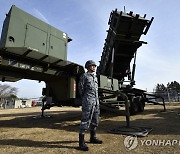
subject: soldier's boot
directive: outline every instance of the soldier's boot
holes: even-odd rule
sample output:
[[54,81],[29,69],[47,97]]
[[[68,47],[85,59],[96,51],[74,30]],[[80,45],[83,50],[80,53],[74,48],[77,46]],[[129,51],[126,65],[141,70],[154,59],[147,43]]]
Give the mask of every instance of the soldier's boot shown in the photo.
[[96,138],[96,130],[94,129],[90,131],[90,143],[98,144],[102,144],[103,142],[103,141]]
[[89,149],[87,145],[85,143],[84,138],[84,134],[79,134],[79,149],[84,151],[88,151]]

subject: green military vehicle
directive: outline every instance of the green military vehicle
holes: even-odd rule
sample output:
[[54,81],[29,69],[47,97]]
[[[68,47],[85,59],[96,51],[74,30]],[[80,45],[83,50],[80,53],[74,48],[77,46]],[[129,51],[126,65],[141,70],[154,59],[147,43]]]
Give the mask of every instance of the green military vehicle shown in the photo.
[[[43,89],[44,100],[42,111],[53,106],[77,106],[81,105],[80,99],[77,86],[80,75],[85,72],[84,67],[73,62],[67,61],[67,50],[68,42],[72,41],[68,36],[68,34],[59,30],[48,24],[36,18],[13,5],[11,8],[4,21],[0,43],[0,79],[3,81],[17,81],[21,79],[26,79],[42,81],[46,82],[46,88]],[[142,17],[137,14],[121,12],[115,10],[111,12],[109,22],[109,28],[102,54],[100,64],[97,70],[97,74],[99,81],[99,95],[101,108],[109,110],[119,109],[119,106],[125,104],[126,106],[127,115],[131,114],[135,114],[144,110],[145,102],[151,102],[148,96],[156,98],[157,96],[148,94],[144,90],[133,88],[135,83],[134,79],[136,56],[137,49],[143,44],[147,43],[139,40],[142,34],[146,34],[154,18],[150,20],[145,19],[146,15]],[[134,59],[134,63],[132,69],[130,67],[131,60]],[[125,85],[125,78],[127,77],[129,83]]]

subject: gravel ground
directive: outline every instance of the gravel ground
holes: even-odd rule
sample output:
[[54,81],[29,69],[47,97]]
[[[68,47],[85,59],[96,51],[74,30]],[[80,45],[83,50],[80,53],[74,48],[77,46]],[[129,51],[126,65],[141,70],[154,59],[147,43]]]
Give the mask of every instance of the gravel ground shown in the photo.
[[[39,118],[41,111],[41,107],[34,107],[32,108],[0,110],[0,154],[13,153],[25,153],[30,154],[35,153],[39,154],[54,153],[84,153],[84,152],[78,150],[78,130],[81,114],[81,108],[65,107],[54,107],[49,110],[45,111],[45,115],[49,115],[49,118]],[[141,153],[146,154],[152,153],[156,154],[167,153],[179,153],[180,149],[180,104],[171,103],[167,105],[167,112],[160,112],[164,108],[161,106],[147,105],[143,113],[131,117],[131,126],[149,127],[153,129],[146,137],[130,137],[126,135],[108,133],[108,131],[126,125],[123,110],[119,113],[112,113],[106,112],[101,114],[100,123],[97,132],[97,137],[103,140],[103,145],[94,145],[89,143],[89,131],[85,138],[90,149],[87,153],[130,153],[137,154]],[[127,141],[124,146],[124,140]]]

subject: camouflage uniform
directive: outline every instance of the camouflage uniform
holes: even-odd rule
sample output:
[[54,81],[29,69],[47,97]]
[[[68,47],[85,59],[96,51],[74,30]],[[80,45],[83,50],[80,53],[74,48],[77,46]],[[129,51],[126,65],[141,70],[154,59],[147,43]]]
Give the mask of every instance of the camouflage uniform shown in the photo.
[[96,76],[95,75],[88,72],[85,72],[81,77],[79,83],[79,92],[82,98],[82,117],[80,126],[79,131],[82,134],[84,134],[86,130],[87,131],[89,127],[92,127],[92,129],[96,128],[98,126],[99,120],[99,113],[100,115],[99,107],[98,90],[98,81]]

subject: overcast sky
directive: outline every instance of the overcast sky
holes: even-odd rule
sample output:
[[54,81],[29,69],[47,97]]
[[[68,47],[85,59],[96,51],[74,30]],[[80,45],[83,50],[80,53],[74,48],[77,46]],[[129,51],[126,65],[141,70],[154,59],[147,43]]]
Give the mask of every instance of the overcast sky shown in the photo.
[[[147,19],[155,18],[147,34],[140,39],[149,43],[143,46],[138,49],[137,60],[137,67],[135,77],[136,83],[136,87],[144,89],[149,91],[153,91],[153,89],[157,83],[162,83],[166,85],[168,82],[175,81],[180,82],[180,36],[180,17],[179,19],[180,11],[179,7],[180,5],[180,0],[0,0],[0,32],[5,16],[5,15],[13,4],[25,11],[59,29],[67,33],[73,40],[68,46],[68,60],[83,65],[89,59],[93,59],[98,63],[100,59],[104,45],[104,41],[107,35],[106,31],[108,28],[107,22],[108,22],[110,12],[116,8],[123,11],[126,6],[126,12],[133,11],[134,13],[142,15],[147,14]],[[45,86],[44,82],[40,83],[33,81],[23,80],[15,83],[11,83],[11,85],[17,87],[19,91],[18,94],[19,97],[37,97],[41,96],[41,88]]]

